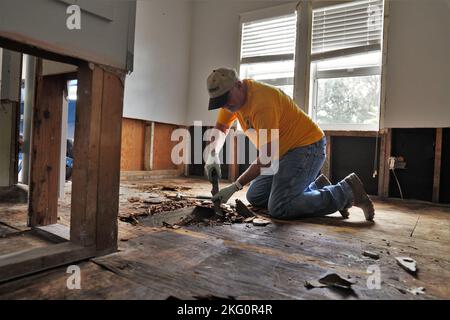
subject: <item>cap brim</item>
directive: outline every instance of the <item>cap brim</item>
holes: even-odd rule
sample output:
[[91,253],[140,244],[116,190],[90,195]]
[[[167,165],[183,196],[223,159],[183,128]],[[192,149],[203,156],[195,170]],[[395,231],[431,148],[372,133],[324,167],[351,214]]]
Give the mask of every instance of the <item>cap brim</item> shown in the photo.
[[229,92],[226,92],[226,93],[218,97],[214,98],[211,98],[210,97],[208,110],[212,110],[217,109],[222,107],[227,104]]

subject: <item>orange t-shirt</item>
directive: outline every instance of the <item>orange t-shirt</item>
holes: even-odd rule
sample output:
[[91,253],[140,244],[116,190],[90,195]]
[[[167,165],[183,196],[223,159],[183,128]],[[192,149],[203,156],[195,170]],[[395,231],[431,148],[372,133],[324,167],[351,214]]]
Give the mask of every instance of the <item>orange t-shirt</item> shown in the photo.
[[[261,139],[260,146],[264,146],[265,138],[268,143],[271,139],[270,129],[278,129],[279,156],[281,157],[290,150],[299,147],[308,145],[316,142],[324,136],[323,132],[313,120],[304,112],[299,108],[291,98],[278,88],[259,82],[247,79],[243,81],[247,84],[247,102],[236,112],[231,112],[225,108],[221,108],[218,115],[217,122],[229,128],[237,118],[245,133],[258,149],[258,139]],[[262,137],[258,134],[260,129],[264,129],[268,130],[268,135]]]

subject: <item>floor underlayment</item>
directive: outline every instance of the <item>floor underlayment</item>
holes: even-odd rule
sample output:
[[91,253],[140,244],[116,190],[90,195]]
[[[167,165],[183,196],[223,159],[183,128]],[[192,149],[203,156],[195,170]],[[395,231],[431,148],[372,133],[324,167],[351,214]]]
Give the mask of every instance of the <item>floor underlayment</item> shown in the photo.
[[[350,219],[344,221],[338,213],[322,218],[312,218],[295,221],[273,221],[265,226],[256,226],[251,223],[217,224],[195,224],[178,228],[162,227],[163,222],[173,225],[201,200],[192,198],[197,195],[209,195],[211,186],[206,180],[181,178],[177,179],[158,179],[136,182],[122,182],[120,195],[119,252],[77,264],[81,270],[81,290],[68,290],[66,283],[69,276],[66,266],[0,284],[0,299],[166,299],[170,297],[192,299],[209,295],[239,299],[450,299],[450,208],[423,203],[395,201],[375,201],[376,212],[375,223],[366,222],[361,211],[355,207],[350,209]],[[1,203],[0,208],[0,254],[47,245],[26,231],[26,204],[11,204]],[[306,282],[313,283],[327,273],[335,273],[354,282],[350,290],[337,287],[307,288]],[[59,223],[68,225],[70,218],[70,183],[67,183],[65,198],[59,202]],[[395,257],[408,257],[417,261],[417,274],[409,273],[398,264]],[[239,198],[245,202],[245,188],[233,198]],[[376,288],[376,275],[380,275],[380,288]],[[425,290],[421,295],[416,289],[421,287]]]

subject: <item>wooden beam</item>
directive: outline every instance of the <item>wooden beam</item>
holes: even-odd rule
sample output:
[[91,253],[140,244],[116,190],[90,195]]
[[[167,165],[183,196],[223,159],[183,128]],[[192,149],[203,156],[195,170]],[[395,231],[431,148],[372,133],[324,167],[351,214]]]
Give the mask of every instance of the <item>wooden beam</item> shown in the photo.
[[152,170],[152,164],[153,142],[154,122],[147,122],[145,126],[144,148],[144,170],[148,171]]
[[104,70],[103,84],[100,143],[99,147],[98,190],[97,217],[96,240],[96,247],[99,254],[115,251],[117,248],[119,199],[120,176],[121,137],[123,104],[124,82],[121,76]]
[[378,157],[379,157],[378,179],[378,196],[382,197],[383,195],[384,185],[385,173],[385,169],[388,164],[386,156],[385,157],[386,152],[386,148],[387,134],[382,132],[381,137],[379,153]]
[[31,249],[0,256],[0,282],[6,281],[15,278],[42,271],[48,269],[83,260],[93,257],[95,254],[95,248],[91,247],[83,247],[68,242]]
[[71,226],[71,242],[79,245],[88,246],[95,245],[99,254],[115,251],[117,247],[118,221],[117,223],[120,173],[121,136],[124,86],[121,74],[116,74],[91,63],[84,63],[79,66],[77,111],[74,148],[74,161],[72,189]]
[[385,137],[384,155],[379,154],[384,157],[384,171],[379,173],[383,175],[383,185],[381,189],[381,197],[385,198],[389,197],[389,191],[390,175],[389,162],[389,158],[391,155],[392,130],[392,129],[386,129],[387,131]]
[[91,246],[95,244],[98,186],[99,151],[101,124],[101,118],[103,87],[103,75],[104,71],[100,68],[88,63],[84,63],[79,66],[78,73],[78,93],[76,113],[75,134],[73,151],[74,161],[72,175],[71,218],[71,225],[70,236],[73,243],[85,246]]
[[325,134],[328,136],[335,136],[354,137],[377,137],[380,133],[376,131],[364,131],[348,130],[350,131],[342,130],[324,130]]
[[321,173],[328,177],[330,180],[332,177],[332,172],[331,163],[332,157],[331,148],[332,138],[330,135],[326,134],[326,143],[327,141],[326,150],[326,160],[322,169],[322,171]]
[[436,129],[435,152],[434,169],[433,188],[432,201],[436,203],[438,203],[439,202],[440,184],[441,168],[442,148],[442,136],[443,130],[442,128],[438,128]]
[[43,77],[41,74],[42,67],[40,65],[39,68],[36,99],[33,112],[32,125],[30,171],[29,201],[28,222],[29,226],[39,226],[57,223],[58,187],[59,182],[60,160],[61,128],[62,122],[62,104],[65,85],[65,80],[58,76],[47,76]]
[[70,241],[70,228],[67,226],[60,224],[51,224],[53,225],[42,226],[32,228],[33,232],[39,236],[48,240],[55,243],[60,243]]
[[18,178],[19,124],[20,114],[20,95],[22,60],[22,54],[4,49],[2,53],[0,81],[0,186],[10,186],[17,184]]

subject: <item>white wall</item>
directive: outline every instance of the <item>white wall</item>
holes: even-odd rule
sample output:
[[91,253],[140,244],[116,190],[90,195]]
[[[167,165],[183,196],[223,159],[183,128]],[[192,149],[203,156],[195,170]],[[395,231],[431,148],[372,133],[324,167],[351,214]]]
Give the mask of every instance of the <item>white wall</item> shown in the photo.
[[387,64],[387,79],[385,127],[450,127],[450,1],[446,0],[392,0],[391,4]]
[[191,13],[192,5],[189,1],[181,0],[140,0],[137,4],[134,72],[127,77],[125,86],[124,117],[156,121],[177,124],[185,124],[187,106],[189,62],[191,30]]
[[204,125],[214,125],[217,111],[208,111],[208,94],[206,88],[206,78],[213,69],[223,66],[237,68],[239,49],[239,14],[250,11],[279,5],[290,1],[279,1],[275,0],[261,1],[212,0],[208,1],[196,1],[193,5],[193,23],[192,28],[189,91],[189,100],[187,118],[187,124],[192,125],[193,121],[202,120]]
[[[0,35],[7,38],[31,44],[44,49],[122,69],[129,69],[132,63],[134,31],[135,1],[79,0],[75,2],[71,0],[0,0]],[[68,30],[66,23],[69,16],[66,12],[69,3],[77,3],[81,8],[81,30]]]

